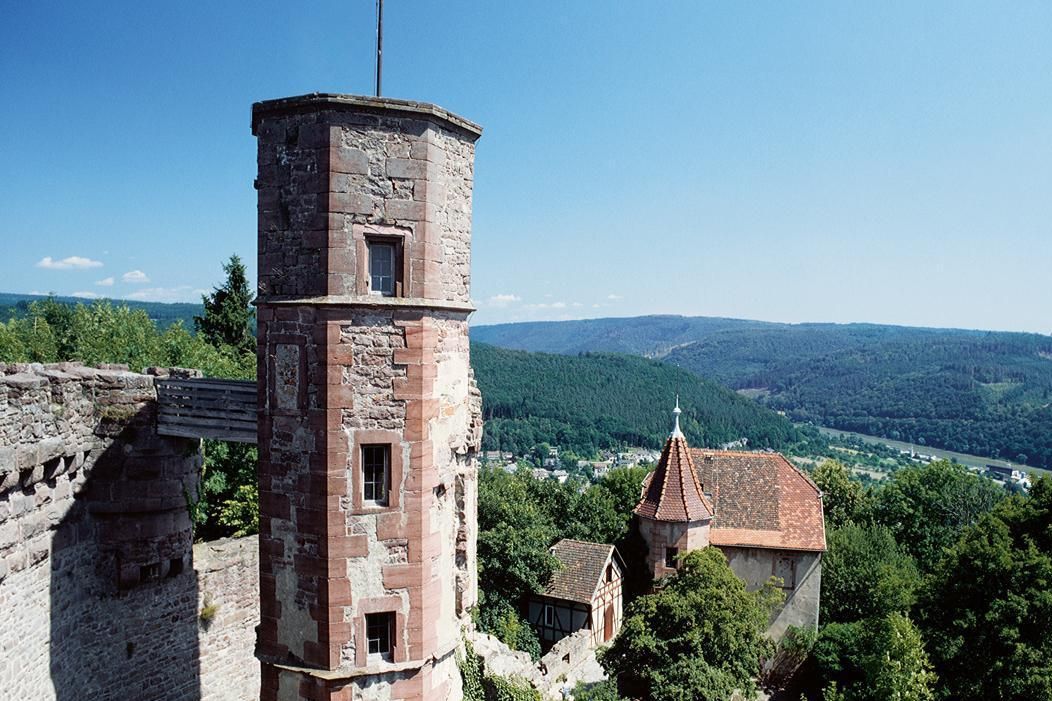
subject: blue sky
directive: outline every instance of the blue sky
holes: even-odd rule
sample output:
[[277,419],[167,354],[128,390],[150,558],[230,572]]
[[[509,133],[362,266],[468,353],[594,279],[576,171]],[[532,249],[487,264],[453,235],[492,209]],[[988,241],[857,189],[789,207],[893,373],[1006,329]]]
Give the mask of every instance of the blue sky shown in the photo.
[[[388,0],[385,11],[385,95],[435,102],[485,126],[476,161],[473,292],[479,306],[474,322],[676,313],[793,321],[858,321],[1051,332],[1052,308],[1052,3],[806,3],[416,2]],[[314,91],[371,93],[374,2],[263,2],[5,3],[0,31],[0,291],[78,293],[168,301],[193,300],[221,279],[220,262],[236,251],[255,268],[255,145],[248,126],[251,102]]]

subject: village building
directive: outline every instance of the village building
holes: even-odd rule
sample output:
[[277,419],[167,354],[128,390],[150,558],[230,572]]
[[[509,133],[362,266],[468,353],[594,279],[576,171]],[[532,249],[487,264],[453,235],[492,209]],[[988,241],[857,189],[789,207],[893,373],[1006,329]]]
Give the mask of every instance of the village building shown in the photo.
[[622,588],[625,566],[615,546],[568,539],[559,540],[550,550],[560,564],[543,593],[532,596],[528,603],[527,619],[538,633],[543,648],[547,649],[560,640],[584,628],[591,631],[590,644],[596,646],[609,642],[620,630],[622,619]]
[[634,511],[641,535],[648,546],[647,566],[655,581],[674,573],[681,554],[711,545],[719,548],[726,556],[732,570],[752,590],[762,587],[774,576],[787,599],[773,617],[767,632],[779,639],[789,626],[817,628],[821,579],[821,557],[826,548],[821,492],[806,475],[778,453],[691,449],[679,427],[680,408],[676,404],[674,429],[665,444],[657,469],[643,484],[641,499]]

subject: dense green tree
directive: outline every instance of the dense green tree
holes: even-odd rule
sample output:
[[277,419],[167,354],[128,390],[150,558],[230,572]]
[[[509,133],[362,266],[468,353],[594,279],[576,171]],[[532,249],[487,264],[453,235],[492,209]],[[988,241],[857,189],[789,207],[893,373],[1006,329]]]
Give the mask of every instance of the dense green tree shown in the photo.
[[625,701],[618,692],[615,680],[607,680],[600,682],[588,684],[580,681],[574,688],[572,694],[574,701]]
[[919,620],[941,680],[940,698],[966,701],[993,699],[1016,701],[1052,698],[1052,495],[1052,481],[1043,478],[1035,483],[1029,495],[1015,495],[1001,502],[975,526],[967,530],[929,577],[919,604]]
[[620,633],[611,646],[599,656],[608,674],[617,677],[620,693],[631,698],[644,698],[656,701],[687,700],[699,701],[728,699],[733,689],[752,690],[759,672],[761,656],[771,651],[771,643],[764,635],[770,614],[781,598],[772,587],[747,593],[744,583],[733,574],[723,554],[713,547],[690,552],[682,559],[679,571],[659,593],[639,597],[629,607]]
[[850,472],[842,462],[835,460],[825,460],[816,467],[812,474],[812,478],[821,491],[826,523],[828,527],[834,528],[865,521],[868,516],[868,503],[867,496],[861,484],[852,478]]
[[134,310],[124,305],[114,305],[104,300],[87,305],[78,305],[74,308],[66,337],[58,342],[59,348],[69,349],[61,352],[63,359],[70,358],[92,365],[103,363],[119,363],[128,365],[131,369],[139,371],[148,366],[160,364],[159,334],[155,324],[142,310]]
[[11,362],[26,362],[28,359],[23,337],[18,328],[19,324],[17,320],[13,319],[6,323],[0,323],[0,361]]
[[991,480],[972,473],[962,466],[945,461],[938,461],[925,465],[905,468],[896,472],[884,487],[876,492],[873,508],[873,519],[891,529],[896,541],[913,556],[922,573],[930,572],[948,548],[954,544],[964,530],[995,506],[1005,495],[1004,490]]
[[539,656],[539,643],[529,627],[521,620],[520,612],[523,599],[530,594],[541,591],[559,563],[547,550],[556,538],[556,528],[550,517],[531,494],[529,473],[523,470],[516,474],[509,474],[498,468],[481,468],[479,476],[478,520],[479,524],[478,559],[480,588],[479,623],[483,630],[494,634],[507,644]]
[[203,315],[194,317],[195,328],[208,342],[217,347],[230,346],[244,353],[255,353],[255,338],[252,325],[254,314],[251,304],[254,298],[248,283],[245,266],[235,253],[223,267],[226,278],[223,284],[215,288],[211,294],[202,296],[204,311]]
[[638,503],[641,497],[643,482],[648,474],[652,471],[652,467],[633,466],[610,469],[598,484],[600,488],[610,493],[613,503],[613,510],[627,518]]
[[814,651],[825,699],[842,699],[846,701],[886,701],[890,699],[905,701],[931,701],[936,680],[921,635],[909,618],[902,613],[894,612],[886,616],[845,624],[831,624],[823,628],[816,643]]
[[898,546],[890,530],[882,526],[850,524],[829,532],[827,538],[828,552],[823,556],[822,571],[822,590],[820,617],[822,623],[847,623],[867,618],[882,618],[893,612],[908,612],[915,599],[915,593],[920,584],[920,578],[912,558]]

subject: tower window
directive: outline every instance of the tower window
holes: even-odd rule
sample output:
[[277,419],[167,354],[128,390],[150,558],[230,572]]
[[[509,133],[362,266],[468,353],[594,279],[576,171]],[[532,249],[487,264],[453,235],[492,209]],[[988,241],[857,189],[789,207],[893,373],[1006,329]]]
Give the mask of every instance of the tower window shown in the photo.
[[394,612],[384,612],[380,613],[366,614],[366,633],[368,654],[371,658],[391,661],[393,649],[394,625]]
[[665,547],[665,567],[675,569],[677,568],[678,547]]
[[387,241],[368,241],[369,273],[370,277],[369,294],[387,296],[394,296],[396,292],[397,247],[394,243]]
[[372,504],[387,506],[390,481],[390,445],[364,445],[362,449],[361,457],[363,482],[363,500]]

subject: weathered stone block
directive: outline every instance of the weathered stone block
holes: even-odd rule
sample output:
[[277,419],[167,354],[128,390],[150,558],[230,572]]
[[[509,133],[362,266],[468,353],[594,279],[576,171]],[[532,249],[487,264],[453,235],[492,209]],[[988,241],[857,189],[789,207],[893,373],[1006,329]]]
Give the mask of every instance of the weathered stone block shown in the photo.
[[369,169],[369,160],[367,155],[362,149],[338,146],[334,146],[329,150],[330,168],[333,173],[368,175]]
[[386,164],[386,174],[391,178],[414,179],[421,179],[426,177],[427,173],[427,168],[426,163],[416,160],[405,158],[388,158]]

